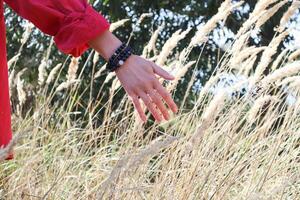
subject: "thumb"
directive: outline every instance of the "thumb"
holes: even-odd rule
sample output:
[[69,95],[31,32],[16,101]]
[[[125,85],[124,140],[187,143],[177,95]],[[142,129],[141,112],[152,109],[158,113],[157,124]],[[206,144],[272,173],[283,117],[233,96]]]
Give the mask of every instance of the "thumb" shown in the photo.
[[152,63],[153,68],[154,72],[155,73],[163,78],[167,80],[174,80],[175,78],[175,77],[165,70],[159,66],[154,63]]

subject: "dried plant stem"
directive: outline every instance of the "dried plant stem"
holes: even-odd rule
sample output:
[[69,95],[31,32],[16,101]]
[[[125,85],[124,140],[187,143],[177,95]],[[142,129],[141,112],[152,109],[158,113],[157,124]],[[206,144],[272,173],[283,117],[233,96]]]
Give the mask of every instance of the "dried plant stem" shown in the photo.
[[298,0],[294,0],[292,4],[287,11],[283,16],[280,21],[280,24],[278,29],[276,29],[280,32],[284,31],[285,28],[287,24],[290,19],[294,14],[300,6],[300,1]]
[[229,0],[225,0],[222,4],[218,11],[218,13],[211,18],[204,26],[200,28],[192,39],[189,45],[189,46],[193,47],[197,45],[200,45],[206,42],[207,38],[208,40],[207,36],[217,25],[217,23],[223,20],[227,20],[226,19],[233,9],[238,7],[242,5],[244,2],[242,1],[237,3],[233,5],[231,5],[231,1]]
[[110,32],[113,32],[117,29],[122,26],[127,22],[131,20],[127,19],[123,19],[121,20],[120,20],[111,24],[110,27]]
[[163,47],[161,52],[158,57],[156,62],[159,66],[163,66],[168,58],[168,56],[172,53],[173,49],[177,46],[179,41],[185,38],[188,33],[189,33],[191,29],[187,29],[186,31],[179,30],[174,33],[171,38],[167,40]]
[[272,73],[264,78],[262,81],[262,83],[266,85],[266,84],[271,83],[275,81],[276,81],[280,80],[285,77],[294,75],[300,72],[300,61],[295,61],[295,62],[288,64],[281,68],[276,70]]
[[253,81],[256,82],[260,79],[263,74],[265,70],[269,65],[272,59],[272,57],[277,51],[277,49],[279,45],[282,41],[288,34],[288,32],[286,31],[280,34],[272,40],[268,47],[263,53],[262,58],[260,62],[255,71],[254,78],[253,76]]

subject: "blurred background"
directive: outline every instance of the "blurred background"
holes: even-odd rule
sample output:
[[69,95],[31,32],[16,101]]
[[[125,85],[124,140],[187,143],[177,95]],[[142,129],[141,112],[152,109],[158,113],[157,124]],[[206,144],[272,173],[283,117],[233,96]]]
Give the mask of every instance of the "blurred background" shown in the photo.
[[[45,35],[6,7],[7,39],[11,93],[12,117],[14,135],[22,136],[22,142],[15,136],[16,157],[14,161],[0,164],[0,200],[3,193],[7,199],[102,199],[135,199],[299,199],[300,184],[300,130],[300,60],[300,17],[299,13],[300,1],[280,0],[241,1],[227,0],[187,0],[183,1],[159,0],[103,0],[89,1],[96,10],[102,13],[117,28],[113,31],[121,40],[126,41],[134,48],[136,53],[156,62],[175,75],[176,81],[163,83],[172,94],[180,110],[170,121],[160,124],[155,123],[152,116],[144,126],[134,112],[133,105],[115,76],[102,71],[105,62],[92,50],[85,52],[78,60],[58,51],[51,37]],[[51,73],[56,69],[55,76]]]
[[[124,19],[130,19],[121,28],[114,32],[121,40],[126,41],[134,48],[137,54],[142,54],[143,49],[150,39],[154,31],[161,27],[159,35],[156,44],[157,51],[160,51],[167,39],[171,37],[173,33],[180,29],[185,30],[191,27],[191,31],[188,34],[175,48],[172,56],[176,56],[192,38],[197,30],[215,14],[223,1],[219,0],[188,0],[184,1],[154,0],[126,1],[122,0],[90,0],[90,2],[96,10],[100,12],[112,23]],[[197,64],[193,66],[181,80],[174,94],[174,98],[179,105],[184,109],[192,108],[196,93],[200,91],[202,87],[214,70],[218,62],[224,53],[229,48],[232,41],[239,28],[248,17],[255,5],[256,0],[248,0],[243,6],[233,12],[225,22],[220,22],[217,27],[209,37],[209,39],[206,45],[194,48],[190,56],[190,60],[198,60]],[[24,79],[26,87],[31,88],[35,88],[38,83],[38,67],[45,56],[50,53],[47,67],[49,72],[56,64],[65,62],[67,56],[58,51],[54,45],[50,45],[51,37],[45,35],[38,30],[34,29],[28,41],[22,49],[21,56],[15,66],[17,72],[25,67],[28,69],[25,73]],[[20,49],[20,45],[23,33],[26,28],[26,21],[19,17],[10,9],[6,6],[5,13],[8,39],[7,43],[8,49],[8,57],[11,58],[17,54]],[[275,33],[274,27],[278,25],[280,19],[291,3],[289,3],[284,6],[258,30],[253,31],[251,36],[249,45],[262,46],[268,45]],[[291,50],[294,50],[300,47],[299,33],[297,29],[300,20],[298,16],[299,12],[291,20],[290,25],[297,28],[282,43],[278,48],[276,56],[280,53],[283,46]],[[92,61],[89,61],[84,71],[84,77],[80,88],[83,92],[89,84],[92,71]],[[97,92],[102,86],[107,74],[103,74],[95,80],[95,88],[93,96],[96,98]],[[180,105],[185,95],[190,80],[193,75],[196,77],[189,95],[186,95],[185,105]],[[106,102],[109,96],[110,83],[103,86],[102,101]],[[153,15],[145,18],[142,23],[138,23],[140,16],[145,13],[149,13]],[[88,104],[89,96],[87,92],[87,95],[83,95],[83,105]],[[82,60],[86,60],[90,52],[88,51],[82,56]],[[97,66],[97,70],[105,63],[101,59]],[[65,67],[62,74],[66,74],[68,69]],[[12,96],[12,102],[16,101],[13,94]],[[35,99],[28,98],[30,102]],[[118,102],[117,95],[115,102]],[[46,50],[51,47],[51,51]],[[120,94],[120,99],[124,96]],[[261,59],[258,57],[257,62]]]

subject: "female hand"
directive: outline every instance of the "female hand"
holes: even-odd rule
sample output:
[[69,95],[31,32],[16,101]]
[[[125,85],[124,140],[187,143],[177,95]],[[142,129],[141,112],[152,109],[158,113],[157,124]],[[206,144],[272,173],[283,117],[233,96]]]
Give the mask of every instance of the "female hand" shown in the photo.
[[147,120],[146,116],[141,106],[139,99],[140,98],[142,99],[146,106],[158,122],[162,122],[162,115],[166,121],[170,119],[168,111],[163,102],[163,100],[167,103],[168,107],[175,113],[177,113],[178,109],[172,98],[170,93],[162,86],[155,74],[167,80],[172,80],[175,78],[153,62],[136,55],[131,55],[122,66],[115,71],[117,76],[125,90],[130,97],[141,119],[146,123]]
[[[119,67],[115,72],[123,87],[131,99],[141,119],[145,122],[147,121],[146,116],[141,106],[139,99],[140,97],[142,99],[146,106],[158,122],[162,122],[162,115],[167,120],[169,119],[169,115],[168,111],[163,102],[163,100],[167,103],[169,108],[175,113],[177,113],[178,109],[172,98],[170,94],[160,83],[157,78],[155,74],[156,74],[167,80],[172,80],[175,78],[160,67],[154,63],[136,55],[131,55],[122,66]],[[109,31],[106,31],[88,43],[94,49],[107,61],[108,61],[111,56],[114,52],[122,43],[116,36]]]

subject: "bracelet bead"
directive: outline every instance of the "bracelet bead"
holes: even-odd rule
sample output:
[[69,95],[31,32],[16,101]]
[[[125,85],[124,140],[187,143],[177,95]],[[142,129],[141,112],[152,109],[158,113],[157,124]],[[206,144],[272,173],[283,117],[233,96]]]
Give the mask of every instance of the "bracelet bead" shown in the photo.
[[125,63],[125,62],[132,54],[132,49],[124,43],[122,43],[122,44],[114,53],[109,60],[107,64],[107,65],[106,69],[111,72],[115,71],[118,68]]

